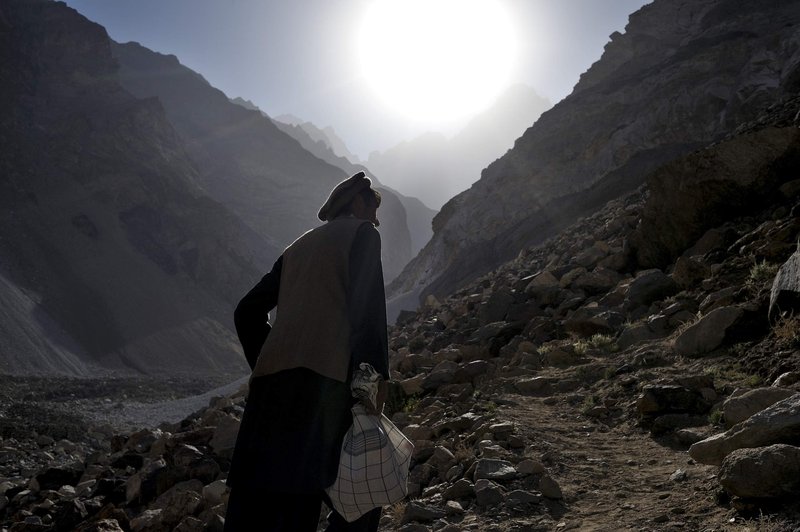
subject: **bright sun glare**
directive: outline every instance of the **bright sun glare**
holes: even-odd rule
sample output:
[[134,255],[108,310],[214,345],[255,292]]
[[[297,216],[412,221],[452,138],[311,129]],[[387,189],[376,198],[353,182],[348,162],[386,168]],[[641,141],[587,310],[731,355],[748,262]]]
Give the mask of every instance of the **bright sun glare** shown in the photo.
[[457,119],[479,111],[491,104],[508,82],[515,55],[516,41],[510,19],[499,0],[375,0],[369,7],[361,25],[358,46],[363,74],[382,100],[393,109],[415,119],[430,121]]

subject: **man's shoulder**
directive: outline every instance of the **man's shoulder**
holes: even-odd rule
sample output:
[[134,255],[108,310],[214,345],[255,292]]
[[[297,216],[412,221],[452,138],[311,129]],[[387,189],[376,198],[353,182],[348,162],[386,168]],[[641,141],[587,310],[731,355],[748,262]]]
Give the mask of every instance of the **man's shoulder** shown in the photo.
[[308,231],[302,235],[291,244],[288,249],[309,244],[323,240],[334,240],[351,241],[359,234],[377,234],[377,230],[369,221],[351,217],[341,217],[325,223]]

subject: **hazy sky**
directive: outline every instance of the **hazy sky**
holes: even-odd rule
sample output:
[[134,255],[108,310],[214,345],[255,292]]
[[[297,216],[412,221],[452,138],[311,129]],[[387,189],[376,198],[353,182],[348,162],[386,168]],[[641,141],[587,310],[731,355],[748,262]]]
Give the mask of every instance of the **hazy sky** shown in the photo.
[[[430,129],[452,134],[469,116],[446,120],[411,118],[383,100],[366,80],[359,56],[362,24],[374,0],[67,0],[67,4],[106,28],[112,39],[121,42],[136,41],[157,52],[175,54],[183,64],[203,75],[210,83],[232,97],[240,96],[253,102],[271,116],[289,113],[322,127],[331,125],[355,153],[365,159],[371,150],[382,150]],[[567,96],[582,73],[599,58],[611,32],[624,30],[629,14],[648,2],[644,0],[488,0],[500,5],[510,25],[516,49],[506,84],[527,83],[554,103]],[[409,27],[406,35],[447,35],[447,24],[437,24],[438,29]],[[413,22],[402,20],[404,26],[413,26]],[[416,80],[424,88],[426,79]]]

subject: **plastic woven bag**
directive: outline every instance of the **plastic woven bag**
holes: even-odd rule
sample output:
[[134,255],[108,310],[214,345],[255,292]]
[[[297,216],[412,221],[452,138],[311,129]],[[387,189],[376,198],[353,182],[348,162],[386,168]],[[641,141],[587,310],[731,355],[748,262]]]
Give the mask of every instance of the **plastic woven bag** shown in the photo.
[[352,407],[353,425],[344,438],[340,458],[338,475],[333,485],[326,490],[335,510],[350,523],[374,508],[395,503],[403,499],[408,493],[407,481],[410,463],[414,447],[410,440],[384,415],[369,415],[360,403]]

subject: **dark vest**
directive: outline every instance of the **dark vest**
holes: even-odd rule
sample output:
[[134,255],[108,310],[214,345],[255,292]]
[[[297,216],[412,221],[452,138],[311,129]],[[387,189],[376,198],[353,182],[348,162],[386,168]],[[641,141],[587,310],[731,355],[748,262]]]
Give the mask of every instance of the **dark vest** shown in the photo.
[[359,227],[369,221],[344,216],[331,221],[304,234],[284,251],[275,323],[262,349],[251,378],[293,368],[304,367],[326,377],[346,383],[350,363],[351,351],[350,341],[351,329],[348,312],[349,258],[350,250]]

